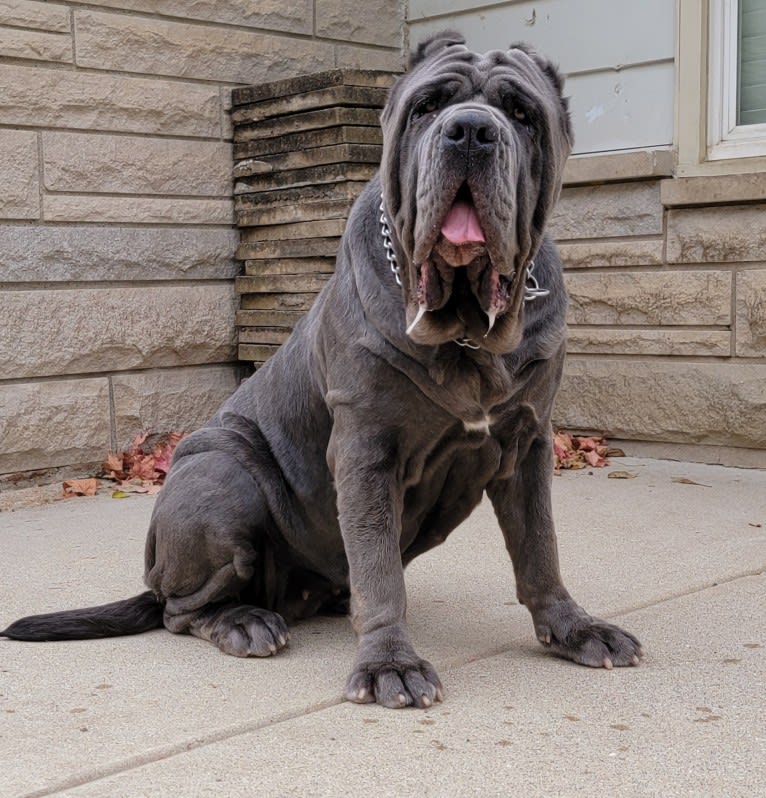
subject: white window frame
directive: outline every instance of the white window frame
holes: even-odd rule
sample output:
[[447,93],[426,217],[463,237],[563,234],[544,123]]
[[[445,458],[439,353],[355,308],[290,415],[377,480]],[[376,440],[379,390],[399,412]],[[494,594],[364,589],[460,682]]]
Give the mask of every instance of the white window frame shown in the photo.
[[738,53],[738,22],[739,0],[710,0],[709,19],[709,70],[708,125],[707,158],[714,161],[724,159],[756,157],[766,155],[766,124],[737,125]]

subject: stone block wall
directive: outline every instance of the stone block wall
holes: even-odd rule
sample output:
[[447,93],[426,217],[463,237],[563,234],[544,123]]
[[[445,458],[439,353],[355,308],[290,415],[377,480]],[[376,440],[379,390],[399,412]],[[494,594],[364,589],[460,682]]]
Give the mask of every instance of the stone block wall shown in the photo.
[[651,151],[630,154],[576,158],[569,161],[565,187],[551,226],[565,263],[565,280],[570,297],[568,359],[555,413],[557,423],[570,429],[596,430],[625,441],[628,452],[766,467],[766,175],[672,179],[671,152]]
[[200,425],[238,384],[235,277],[241,272],[235,256],[238,238],[233,222],[230,98],[232,88],[339,67],[395,70],[400,67],[403,13],[398,0],[362,5],[345,0],[200,0],[93,0],[87,3],[10,0],[0,3],[0,291],[0,489],[22,476],[51,477],[56,469],[85,470],[111,449],[127,444],[139,430],[189,429]]

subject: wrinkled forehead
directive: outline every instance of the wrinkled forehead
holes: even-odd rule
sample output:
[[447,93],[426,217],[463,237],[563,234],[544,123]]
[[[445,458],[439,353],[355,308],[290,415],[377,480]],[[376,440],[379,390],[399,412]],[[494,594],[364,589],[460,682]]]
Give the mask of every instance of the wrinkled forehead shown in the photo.
[[518,82],[540,91],[550,90],[550,86],[540,66],[532,56],[525,50],[515,47],[505,50],[493,50],[483,53],[475,53],[462,44],[454,44],[438,52],[414,67],[410,73],[409,85],[421,88],[455,80],[471,85],[477,93],[498,84]]

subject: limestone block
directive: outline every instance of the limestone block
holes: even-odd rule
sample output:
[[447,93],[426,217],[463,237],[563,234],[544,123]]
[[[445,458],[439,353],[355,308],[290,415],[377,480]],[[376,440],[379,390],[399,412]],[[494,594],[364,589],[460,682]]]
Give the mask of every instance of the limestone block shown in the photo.
[[233,278],[241,271],[233,259],[238,240],[237,231],[226,228],[116,227],[72,225],[46,225],[0,224],[0,273],[7,282],[144,280],[213,279]]
[[71,63],[73,59],[72,40],[70,34],[55,33],[17,28],[3,28],[0,38],[0,56],[15,58],[54,62]]
[[106,378],[58,380],[28,383],[9,383],[0,386],[0,473],[8,474],[22,471],[98,461],[105,456],[110,447],[110,419],[108,382]]
[[664,206],[716,205],[766,200],[766,173],[753,172],[748,174],[711,175],[675,178],[661,181],[661,199]]
[[116,7],[161,15],[165,17],[176,17],[183,20],[192,19],[203,21],[233,24],[239,27],[252,27],[307,34],[312,34],[313,5],[311,0],[258,0],[257,4],[250,0],[196,0],[192,4],[185,0],[119,0],[119,4],[113,0],[89,0],[89,6]]
[[68,6],[54,3],[42,2],[35,0],[4,0],[0,5],[0,25],[6,25],[23,28],[62,33],[70,33],[70,10]]
[[117,442],[118,446],[127,446],[139,432],[148,430],[156,432],[183,431],[193,431],[206,423],[219,407],[236,389],[239,383],[239,369],[234,365],[166,369],[157,369],[145,372],[115,375],[111,377]]
[[766,448],[766,364],[709,363],[610,358],[568,357],[554,412],[554,423],[567,428],[602,431],[615,438]]
[[564,282],[570,297],[568,319],[572,324],[607,325],[726,325],[731,323],[731,294],[732,276],[729,271],[708,271],[605,273],[567,272]]
[[202,26],[160,19],[84,10],[75,12],[77,43],[77,64],[84,67],[222,81],[251,83],[334,67],[333,45],[326,42],[265,34],[229,27]]
[[613,241],[607,240],[562,243],[557,246],[565,269],[571,269],[637,266],[660,266],[663,262],[663,241],[659,239],[633,239]]
[[56,132],[44,132],[42,138],[44,184],[49,191],[111,193],[229,196],[231,189],[231,146],[224,142],[193,141],[181,139]]
[[728,357],[731,352],[731,332],[723,330],[664,329],[631,329],[617,330],[611,329],[571,327],[568,332],[567,351],[573,354],[670,355],[679,356],[705,356]]
[[5,125],[26,125],[36,127],[72,128],[205,137],[218,137],[221,131],[220,94],[217,86],[72,71],[0,64],[0,117]]
[[766,270],[760,269],[738,272],[736,280],[736,353],[740,356],[747,356],[762,357],[766,356]]
[[663,210],[659,198],[659,181],[642,182],[565,188],[548,226],[555,239],[572,239],[626,236],[658,235],[662,233],[662,222]]
[[667,233],[667,258],[669,262],[688,263],[762,261],[766,255],[766,205],[746,205],[672,210],[668,212]]
[[19,219],[37,219],[40,214],[37,135],[35,132],[0,129],[0,187],[0,218]]
[[227,225],[233,222],[233,204],[230,200],[100,196],[46,194],[43,199],[45,221],[58,222],[86,222],[207,225]]
[[673,174],[674,164],[673,152],[669,149],[654,149],[609,153],[585,154],[570,157],[566,163],[563,180],[564,184],[588,184],[645,179],[652,177],[668,176]]
[[316,31],[318,35],[342,41],[368,43],[400,49],[402,42],[403,17],[399,0],[383,0],[378,3],[360,3],[355,0],[315,0],[316,8]]
[[402,53],[401,40],[395,44],[395,49],[390,50],[372,49],[361,46],[338,44],[335,48],[336,55],[335,59],[337,67],[346,68],[355,68],[380,70],[398,73],[402,71],[406,60]]
[[25,290],[0,292],[0,358],[4,364],[3,375],[5,379],[221,362],[232,360],[235,352],[234,320],[237,302],[231,283],[207,284],[198,286],[167,286],[58,290]]

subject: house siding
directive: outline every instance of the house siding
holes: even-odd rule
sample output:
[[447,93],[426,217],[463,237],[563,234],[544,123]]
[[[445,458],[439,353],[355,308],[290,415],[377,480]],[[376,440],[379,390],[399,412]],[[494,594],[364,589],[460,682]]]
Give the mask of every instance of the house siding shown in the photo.
[[506,48],[511,42],[524,41],[533,45],[556,62],[567,77],[566,92],[571,98],[570,104],[575,131],[575,154],[607,152],[617,150],[670,146],[673,140],[675,31],[676,19],[674,3],[663,0],[648,0],[640,4],[626,0],[531,0],[527,2],[474,3],[445,0],[410,0],[408,26],[411,43],[444,27],[462,31],[472,48],[482,51]]

